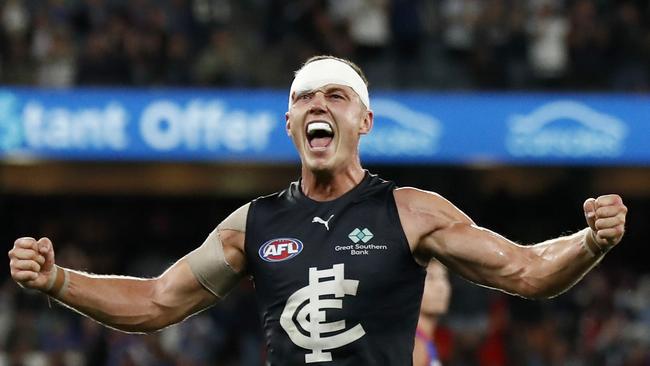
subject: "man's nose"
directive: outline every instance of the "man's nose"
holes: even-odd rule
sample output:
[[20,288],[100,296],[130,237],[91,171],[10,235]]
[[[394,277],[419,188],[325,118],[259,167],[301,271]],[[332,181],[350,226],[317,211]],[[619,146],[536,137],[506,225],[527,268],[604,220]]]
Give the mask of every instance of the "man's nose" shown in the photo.
[[312,113],[322,113],[326,111],[326,98],[324,92],[320,91],[315,91],[317,92],[314,92],[313,96],[310,101],[310,106],[309,111]]

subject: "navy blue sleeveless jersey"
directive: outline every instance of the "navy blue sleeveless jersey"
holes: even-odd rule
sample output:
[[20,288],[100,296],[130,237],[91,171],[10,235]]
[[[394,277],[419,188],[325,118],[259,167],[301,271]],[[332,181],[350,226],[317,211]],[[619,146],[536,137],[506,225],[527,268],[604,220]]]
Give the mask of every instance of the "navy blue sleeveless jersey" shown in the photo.
[[253,277],[267,348],[268,363],[273,366],[302,365],[386,365],[403,366],[412,364],[412,351],[426,270],[414,261],[399,219],[393,194],[394,184],[367,173],[361,183],[335,201],[315,202],[302,194],[299,182],[294,182],[284,191],[251,201],[247,219],[245,248],[249,274]]

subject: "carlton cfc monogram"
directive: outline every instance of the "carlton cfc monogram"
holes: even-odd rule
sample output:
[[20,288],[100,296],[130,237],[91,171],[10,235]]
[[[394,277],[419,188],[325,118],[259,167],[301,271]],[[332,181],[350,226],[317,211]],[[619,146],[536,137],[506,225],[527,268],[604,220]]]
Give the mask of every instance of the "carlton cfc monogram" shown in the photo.
[[[332,361],[332,353],[323,351],[338,348],[354,342],[366,334],[362,326],[357,324],[346,330],[347,325],[345,320],[326,322],[326,309],[343,309],[343,297],[347,295],[356,296],[359,281],[344,278],[344,264],[336,264],[330,269],[319,270],[314,267],[309,268],[309,285],[298,290],[288,298],[286,305],[281,315],[280,324],[295,345],[312,351],[305,355],[305,362],[308,363]],[[323,332],[329,334],[333,332],[341,332],[334,335],[322,336]],[[321,299],[322,296],[335,296],[335,298]],[[297,328],[299,326],[309,334],[304,334]]]

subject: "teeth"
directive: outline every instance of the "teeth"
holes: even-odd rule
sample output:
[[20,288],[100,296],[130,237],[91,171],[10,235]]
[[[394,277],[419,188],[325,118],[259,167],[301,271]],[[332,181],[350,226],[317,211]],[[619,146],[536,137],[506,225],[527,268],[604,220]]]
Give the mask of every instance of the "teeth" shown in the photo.
[[307,134],[311,134],[316,131],[324,131],[328,133],[332,133],[332,129],[330,125],[328,123],[324,122],[311,122],[307,127]]

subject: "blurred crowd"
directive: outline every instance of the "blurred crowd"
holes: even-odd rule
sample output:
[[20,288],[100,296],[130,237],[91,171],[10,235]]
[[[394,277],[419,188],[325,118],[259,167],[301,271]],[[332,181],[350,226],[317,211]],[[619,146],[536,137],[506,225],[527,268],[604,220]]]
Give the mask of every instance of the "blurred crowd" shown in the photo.
[[288,87],[293,71],[307,58],[316,54],[331,54],[352,59],[365,69],[372,84],[378,88],[478,89],[501,90],[523,89],[648,91],[650,87],[650,0],[243,0],[0,0],[0,83],[52,87],[84,85],[264,87]]
[[[556,298],[542,301],[529,301],[479,287],[452,275],[451,311],[443,317],[435,337],[444,366],[650,366],[650,272],[647,266],[649,233],[643,220],[650,216],[650,199],[627,197],[626,203],[630,210],[629,228],[622,246],[612,251],[598,268],[568,292]],[[222,302],[180,324],[150,335],[130,335],[107,329],[36,293],[21,290],[8,276],[7,262],[3,260],[0,288],[0,366],[262,366],[265,350],[252,285],[247,279]],[[2,195],[0,199],[1,242],[10,244],[18,236],[30,235],[53,237],[58,264],[95,273],[115,273],[149,277],[158,275],[179,257],[194,249],[223,217],[251,198],[63,195],[51,196]],[[477,186],[478,174],[465,170],[448,170],[399,169],[398,182],[438,191],[455,203],[482,225],[526,244],[585,227],[584,219],[580,213],[581,203],[589,188],[587,176],[566,173],[566,178],[546,187],[544,194],[524,196],[498,190],[487,192]],[[576,179],[586,183],[576,186]]]
[[600,268],[593,272],[567,293],[551,300],[541,301],[529,301],[482,289],[457,279],[453,286],[455,299],[442,327],[437,333],[444,366],[504,366],[508,365],[535,366],[650,366],[650,273],[640,277],[624,269]]

